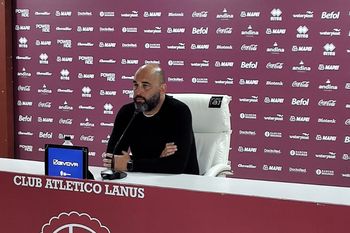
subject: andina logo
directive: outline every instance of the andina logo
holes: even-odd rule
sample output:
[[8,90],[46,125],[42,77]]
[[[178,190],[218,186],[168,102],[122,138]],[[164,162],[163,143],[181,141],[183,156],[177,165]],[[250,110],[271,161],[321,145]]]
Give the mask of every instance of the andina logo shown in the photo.
[[51,218],[47,223],[42,226],[40,233],[50,233],[55,232],[59,233],[68,232],[85,232],[98,233],[111,233],[110,229],[105,226],[96,218],[91,217],[88,213],[80,213],[73,211],[69,213],[62,212],[57,216]]

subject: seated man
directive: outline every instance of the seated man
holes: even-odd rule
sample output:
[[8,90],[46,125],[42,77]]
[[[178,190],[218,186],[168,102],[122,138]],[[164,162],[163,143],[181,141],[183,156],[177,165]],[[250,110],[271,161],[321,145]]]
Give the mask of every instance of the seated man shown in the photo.
[[[163,71],[157,64],[148,64],[139,68],[135,74],[133,82],[134,98],[134,102],[124,105],[119,111],[115,119],[114,126],[107,148],[107,153],[102,154],[104,166],[108,168],[113,168],[118,171],[134,171],[141,172],[174,173],[199,174],[194,135],[192,127],[192,118],[191,113],[187,105],[178,100],[166,95],[166,86]],[[125,129],[132,118],[134,118],[123,136],[122,135]],[[119,137],[121,139],[118,144]]]

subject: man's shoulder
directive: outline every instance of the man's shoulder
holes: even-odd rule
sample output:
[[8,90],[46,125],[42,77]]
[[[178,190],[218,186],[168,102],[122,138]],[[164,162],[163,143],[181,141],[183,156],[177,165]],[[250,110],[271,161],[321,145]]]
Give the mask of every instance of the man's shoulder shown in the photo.
[[122,105],[120,109],[119,108],[119,113],[127,114],[128,113],[133,113],[134,109],[134,105],[131,101],[131,103],[129,103]]
[[178,111],[182,111],[182,112],[186,111],[190,111],[190,110],[186,103],[183,102],[177,99],[170,95],[168,95],[166,96],[166,100],[167,104],[171,107],[171,109]]

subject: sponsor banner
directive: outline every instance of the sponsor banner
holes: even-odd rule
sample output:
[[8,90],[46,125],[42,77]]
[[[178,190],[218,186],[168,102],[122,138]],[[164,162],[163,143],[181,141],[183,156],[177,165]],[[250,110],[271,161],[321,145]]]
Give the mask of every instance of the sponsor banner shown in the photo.
[[[2,187],[0,191],[0,203],[2,210],[0,214],[2,221],[2,232],[38,232],[42,233],[63,232],[97,232],[101,233],[124,232],[141,232],[145,229],[152,229],[156,232],[163,232],[165,228],[169,232],[193,232],[193,221],[200,222],[204,218],[213,220],[205,222],[195,227],[201,232],[226,231],[230,229],[241,232],[254,232],[272,218],[279,222],[283,222],[283,228],[278,224],[270,226],[270,231],[292,233],[297,231],[301,227],[306,230],[310,225],[318,227],[320,233],[326,233],[330,227],[338,233],[347,233],[346,220],[350,209],[346,206],[325,204],[321,206],[327,215],[319,217],[319,207],[313,203],[249,196],[245,196],[198,191],[193,191],[176,188],[167,188],[75,179],[60,178],[4,172],[0,172],[0,182]],[[280,170],[279,166],[267,164],[264,168],[266,173],[274,173]],[[250,163],[240,163],[237,167],[250,171],[254,170],[256,166]],[[269,205],[272,211],[262,215],[254,211],[257,208],[262,209]],[[296,174],[302,173],[304,168],[294,167],[288,169]],[[133,212],[131,215],[121,214],[117,219],[115,215],[116,205],[121,213]],[[231,215],[232,221],[228,221],[216,213]],[[252,212],[256,220],[256,224],[238,224],[251,221]],[[300,214],[291,217],[281,214],[281,212],[291,212]],[[169,228],[174,219],[178,219],[182,224],[176,224]],[[188,207],[189,201],[192,208],[188,209],[185,215],[183,210]],[[321,170],[317,173],[328,173],[328,170]],[[123,224],[129,221],[139,224]],[[21,219],[20,225],[14,217]],[[335,219],[331,222],[327,221],[330,217]],[[155,215],[158,220],[156,225],[154,221]],[[153,209],[153,214],[149,214],[149,209]],[[168,206],[169,210],[164,210],[164,206]],[[86,205],[91,202],[96,205]],[[304,218],[308,221],[300,221]],[[212,221],[218,223],[213,225]],[[209,209],[213,211],[205,211]]]
[[[317,152],[322,143],[330,144],[332,152],[339,156],[348,152],[349,136],[346,130],[349,125],[350,102],[347,98],[350,87],[348,62],[350,53],[348,23],[350,3],[345,2],[309,4],[299,0],[292,4],[303,6],[298,9],[291,8],[291,2],[284,2],[277,6],[273,1],[266,1],[263,7],[256,5],[253,0],[237,0],[230,2],[220,0],[213,5],[209,0],[205,0],[200,4],[177,1],[169,1],[165,7],[159,0],[151,0],[150,4],[136,5],[132,2],[107,2],[102,7],[90,0],[68,6],[61,0],[54,5],[42,9],[43,0],[19,1],[14,6],[13,44],[16,153],[18,157],[41,160],[44,143],[63,143],[62,135],[73,135],[73,144],[89,146],[92,165],[102,165],[100,154],[106,150],[107,138],[113,128],[114,118],[121,106],[133,100],[132,82],[135,71],[143,64],[156,63],[161,65],[165,72],[165,79],[172,93],[182,92],[226,94],[232,96],[231,108],[232,130],[230,158],[233,167],[245,163],[240,156],[252,154],[252,164],[258,165],[248,177],[239,169],[233,173],[237,177],[332,185],[345,177],[340,170],[345,161],[337,159],[320,159],[326,152]],[[334,174],[325,179],[322,172],[317,177],[313,171],[329,160]],[[268,169],[262,169],[264,159],[254,155],[261,154],[272,157],[272,164],[266,164]],[[269,169],[270,165],[283,166],[278,176],[272,177]],[[307,172],[293,172],[304,166],[298,159],[307,156]],[[281,162],[271,155],[287,156],[289,160]]]

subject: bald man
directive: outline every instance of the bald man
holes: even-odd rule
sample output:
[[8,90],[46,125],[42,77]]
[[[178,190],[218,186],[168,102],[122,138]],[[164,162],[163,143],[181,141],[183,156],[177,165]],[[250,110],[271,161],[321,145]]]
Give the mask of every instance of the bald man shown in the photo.
[[[149,172],[160,173],[176,173],[199,174],[199,171],[194,136],[192,126],[192,117],[188,106],[178,100],[166,95],[166,85],[163,71],[158,64],[148,64],[139,68],[134,75],[133,86],[134,95],[133,102],[125,105],[120,109],[115,119],[114,126],[106,151],[103,155],[103,162],[105,167],[121,171]],[[116,149],[115,145],[135,113],[134,119],[118,144]]]

